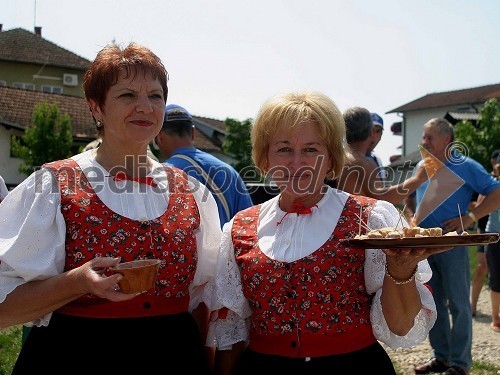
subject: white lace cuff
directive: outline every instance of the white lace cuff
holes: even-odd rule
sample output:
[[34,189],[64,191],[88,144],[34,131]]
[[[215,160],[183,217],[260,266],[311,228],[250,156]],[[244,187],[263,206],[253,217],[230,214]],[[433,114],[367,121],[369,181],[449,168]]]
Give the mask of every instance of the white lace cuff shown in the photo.
[[377,340],[381,341],[393,349],[398,348],[409,348],[425,340],[437,317],[436,309],[433,297],[429,289],[424,285],[417,281],[417,289],[420,295],[422,304],[422,308],[415,318],[413,328],[404,336],[399,336],[390,331],[383,314],[380,296],[381,298],[382,288],[377,291],[373,301],[370,318],[372,323],[373,332]]
[[[252,313],[250,306],[244,295],[240,275],[239,269],[236,263],[234,253],[230,232],[232,225],[232,221],[225,225],[216,266],[215,278],[209,281],[204,290],[204,302],[212,313],[208,331],[206,345],[212,347],[217,347],[219,350],[230,349],[232,344],[242,341],[248,341],[248,329],[246,320]],[[227,316],[223,319],[218,317],[218,309],[227,308],[228,310]]]
[[206,346],[215,347],[219,350],[228,350],[232,348],[232,345],[241,341],[248,341],[248,326],[246,321],[231,310],[229,310],[226,317],[223,319],[217,319],[217,312],[212,313],[212,318],[209,325],[209,329],[207,335]]

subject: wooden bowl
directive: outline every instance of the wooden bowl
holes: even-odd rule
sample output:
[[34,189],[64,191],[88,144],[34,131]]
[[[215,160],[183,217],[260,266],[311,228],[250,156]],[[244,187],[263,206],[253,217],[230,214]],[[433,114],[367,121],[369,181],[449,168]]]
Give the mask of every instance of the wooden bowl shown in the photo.
[[117,283],[123,293],[138,293],[143,292],[154,287],[159,267],[161,260],[157,259],[144,259],[142,260],[136,260],[128,262],[119,263],[117,266],[109,268],[109,273],[114,274],[119,273],[123,275],[123,278]]

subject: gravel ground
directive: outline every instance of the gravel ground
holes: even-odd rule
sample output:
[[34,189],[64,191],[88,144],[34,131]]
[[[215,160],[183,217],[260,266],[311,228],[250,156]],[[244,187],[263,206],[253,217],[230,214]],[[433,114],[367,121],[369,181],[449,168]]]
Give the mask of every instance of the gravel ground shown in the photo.
[[[477,314],[473,321],[473,346],[472,348],[473,362],[487,363],[500,368],[500,333],[493,331],[490,327],[491,320],[490,299],[489,289],[485,286],[482,290],[477,305]],[[412,348],[408,349],[391,349],[384,346],[396,367],[402,375],[414,375],[414,366],[425,362],[430,358],[431,352],[431,347],[427,340]],[[489,374],[495,375],[497,372],[477,372],[472,371],[470,375]]]

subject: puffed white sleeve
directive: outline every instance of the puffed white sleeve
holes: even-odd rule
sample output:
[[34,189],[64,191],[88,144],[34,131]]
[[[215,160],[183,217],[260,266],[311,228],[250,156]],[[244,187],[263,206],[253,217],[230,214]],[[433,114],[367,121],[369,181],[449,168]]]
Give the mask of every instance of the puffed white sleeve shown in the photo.
[[[386,255],[379,249],[367,249],[365,261],[365,280],[368,294],[375,293],[372,304],[370,316],[374,334],[376,339],[383,342],[392,348],[396,348],[400,347],[405,348],[411,347],[425,340],[437,317],[436,308],[433,297],[429,289],[425,284],[430,280],[432,273],[427,260],[419,261],[417,273],[415,277],[417,289],[419,293],[422,304],[422,308],[415,318],[413,328],[404,336],[399,336],[390,331],[383,314],[381,300],[382,287],[385,274]],[[398,211],[392,204],[385,201],[377,201],[370,214],[367,223],[368,227],[373,229],[385,227],[394,227],[398,224],[398,228],[403,225],[407,225],[405,219],[401,220]]]
[[188,176],[189,184],[192,189],[195,200],[197,204],[200,217],[200,225],[196,231],[197,247],[198,258],[196,270],[193,281],[189,288],[190,296],[189,311],[194,310],[203,299],[203,291],[208,281],[214,277],[216,261],[221,237],[220,221],[216,202],[209,190],[195,178]]
[[[42,169],[35,172],[9,193],[0,206],[0,303],[17,287],[29,281],[46,279],[63,272],[65,259],[65,245],[66,225],[60,209],[60,197],[58,184],[50,171],[46,169]],[[52,313],[50,313],[31,322],[24,323],[28,326],[36,325],[43,326],[48,325]]]
[[239,269],[236,263],[231,235],[232,220],[224,225],[221,243],[217,260],[215,277],[209,282],[205,290],[204,296],[204,300],[210,311],[212,312],[207,337],[206,346],[215,347],[221,350],[226,350],[231,349],[232,345],[238,342],[248,340],[248,330],[247,319],[252,313],[250,306],[244,295]]

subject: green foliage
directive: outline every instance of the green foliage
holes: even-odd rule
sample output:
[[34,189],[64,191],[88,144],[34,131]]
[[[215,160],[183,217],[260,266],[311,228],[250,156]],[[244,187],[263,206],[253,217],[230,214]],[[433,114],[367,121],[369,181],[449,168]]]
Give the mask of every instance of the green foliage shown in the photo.
[[496,364],[492,364],[478,361],[473,361],[472,367],[470,373],[472,375],[482,375],[499,374],[500,370],[500,366]]
[[73,142],[71,122],[69,115],[60,113],[57,103],[40,103],[35,106],[33,114],[33,124],[27,128],[21,140],[14,138],[12,141],[12,149],[14,156],[21,158],[25,161],[19,166],[19,171],[27,175],[31,174],[34,170],[45,163],[66,158],[72,155],[71,147]]
[[477,161],[489,171],[491,169],[490,158],[491,152],[496,149],[500,149],[500,103],[495,99],[489,99],[480,110],[480,118],[476,127],[469,121],[461,121],[455,125],[455,138],[466,145],[468,149],[468,155]]
[[10,327],[4,330],[0,330],[0,375],[6,375],[11,374],[12,369],[16,360],[17,360],[18,354],[21,348],[22,338],[22,325]]
[[239,161],[234,166],[236,170],[241,171],[246,168],[253,165],[251,157],[251,150],[250,131],[252,120],[248,119],[242,122],[228,118],[225,121],[226,135],[222,147],[224,152],[234,157]]

